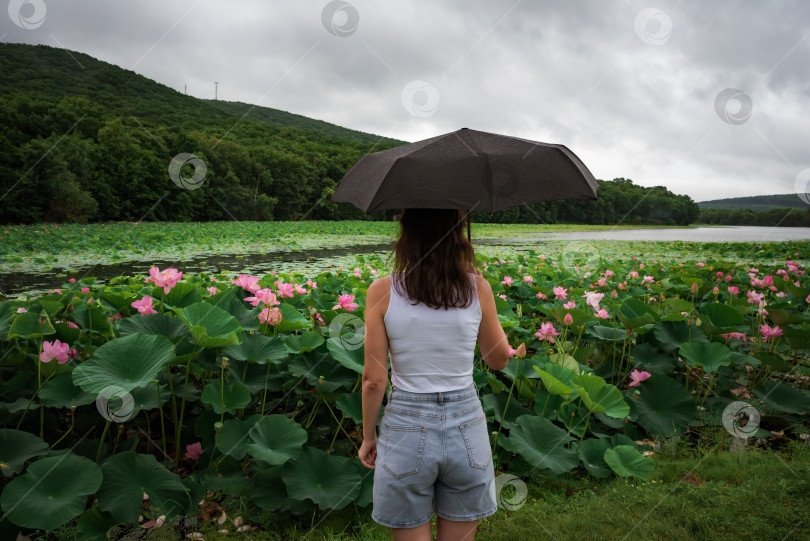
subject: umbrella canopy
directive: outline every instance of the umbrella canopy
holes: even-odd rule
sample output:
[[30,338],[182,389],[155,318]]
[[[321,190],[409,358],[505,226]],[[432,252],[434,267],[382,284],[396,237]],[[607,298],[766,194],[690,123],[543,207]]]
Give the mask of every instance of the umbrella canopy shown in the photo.
[[491,213],[513,206],[558,199],[596,199],[597,181],[576,155],[563,145],[544,143],[463,128],[457,131],[387,150],[365,155],[346,174],[332,197],[332,202],[350,202],[366,213],[384,209],[413,208],[451,208],[477,210]]

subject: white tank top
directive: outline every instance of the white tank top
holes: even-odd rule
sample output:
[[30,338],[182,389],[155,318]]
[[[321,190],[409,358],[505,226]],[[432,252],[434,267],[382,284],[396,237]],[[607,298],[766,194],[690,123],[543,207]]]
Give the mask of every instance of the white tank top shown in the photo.
[[391,274],[391,292],[389,305],[384,318],[391,356],[392,384],[405,391],[417,393],[446,392],[465,388],[472,384],[474,351],[482,315],[477,295],[477,284],[472,273],[475,297],[471,305],[465,308],[455,307],[433,309],[422,303],[411,305],[410,300],[399,295],[393,284],[398,275]]

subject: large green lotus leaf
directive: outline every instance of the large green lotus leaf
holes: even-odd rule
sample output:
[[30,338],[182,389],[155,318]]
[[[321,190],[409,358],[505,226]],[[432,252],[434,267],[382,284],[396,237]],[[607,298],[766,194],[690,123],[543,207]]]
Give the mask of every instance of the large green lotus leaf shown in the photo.
[[141,333],[151,335],[161,335],[172,340],[178,337],[189,337],[190,334],[182,319],[163,313],[154,313],[156,314],[143,315],[139,314],[122,320],[119,327],[119,336],[125,336],[136,333]]
[[[38,338],[52,334],[56,332],[46,312],[42,309],[41,313],[36,313],[32,311],[19,313],[14,316],[8,332],[8,338],[20,338],[29,339]],[[39,321],[41,317],[43,321],[41,325]]]
[[530,464],[535,468],[550,469],[557,475],[568,472],[578,465],[579,460],[575,451],[564,446],[574,440],[565,430],[557,426],[551,421],[545,418],[532,415],[524,415],[517,419],[517,426],[511,429],[508,437],[501,436],[497,443],[507,450],[518,453]]
[[775,352],[761,351],[757,353],[757,358],[763,363],[775,371],[786,372],[790,370],[790,367],[782,356]]
[[650,342],[645,342],[631,347],[630,352],[630,357],[638,369],[654,373],[671,373],[676,367],[677,361],[673,355],[664,352]]
[[275,414],[265,416],[255,424],[249,431],[249,436],[251,440],[247,447],[248,451],[256,460],[271,465],[279,465],[300,455],[302,447],[308,438],[306,430],[297,422],[283,415]]
[[310,352],[295,357],[288,363],[288,371],[295,376],[304,376],[311,386],[326,392],[332,392],[341,387],[351,389],[357,380],[357,374],[353,371],[346,368],[327,354]]
[[195,343],[206,348],[213,348],[225,346],[234,346],[239,345],[243,336],[243,331],[238,321],[230,314],[224,310],[207,302],[199,302],[178,310],[190,331]]
[[634,403],[638,411],[637,423],[650,433],[667,437],[682,434],[696,415],[696,406],[693,398],[680,383],[663,374],[652,374],[648,379],[641,383],[640,388],[641,392],[639,397],[635,399]]
[[733,351],[731,354],[731,364],[738,366],[743,366],[750,365],[753,367],[757,367],[761,365],[762,361],[756,357],[746,353]]
[[221,452],[240,461],[248,452],[248,446],[252,441],[249,436],[249,432],[253,426],[264,416],[257,414],[243,420],[235,419],[227,420],[224,422],[217,439],[217,447]]
[[72,327],[67,322],[62,322],[60,323],[54,323],[53,325],[56,331],[55,335],[48,337],[51,339],[58,339],[63,343],[73,344],[78,340],[81,333],[80,329]]
[[547,391],[552,394],[565,396],[569,395],[573,392],[572,379],[577,374],[573,371],[562,366],[552,363],[547,363],[543,368],[533,367],[540,377]]
[[616,474],[622,477],[627,477],[632,476],[642,480],[648,479],[654,470],[654,465],[650,457],[646,457],[631,445],[621,445],[608,449],[604,453],[604,460]]
[[716,342],[704,343],[693,343],[689,342],[680,344],[679,354],[684,360],[686,364],[702,367],[705,373],[710,373],[715,372],[722,366],[728,366],[731,362],[731,351],[724,345]]
[[603,325],[594,325],[586,330],[586,333],[601,341],[612,342],[620,342],[626,339],[627,334],[626,330],[618,326],[614,327]]
[[536,358],[526,358],[520,359],[513,357],[508,360],[507,366],[500,371],[511,380],[514,380],[516,376],[528,379],[539,379],[539,374],[533,369],[536,366],[542,369],[549,360],[548,357]]
[[299,329],[310,328],[312,324],[310,320],[294,307],[287,303],[283,302],[277,307],[280,309],[282,316],[282,321],[275,325],[276,330],[279,332],[293,332],[299,330]]
[[653,335],[664,351],[673,352],[684,342],[707,343],[708,339],[704,331],[695,325],[690,326],[684,321],[663,321],[653,329]]
[[18,430],[10,429],[0,429],[0,472],[4,476],[11,476],[22,471],[25,463],[30,458],[44,454],[48,450],[48,446],[44,441],[30,433]]
[[72,373],[73,383],[89,393],[98,393],[109,386],[116,386],[128,392],[137,387],[145,386],[159,374],[172,360],[174,345],[164,336],[136,333],[124,337],[113,339],[99,347],[91,358],[80,364]]
[[259,507],[268,511],[288,511],[294,514],[301,515],[305,513],[310,513],[315,509],[315,505],[309,500],[300,500],[291,498],[282,479],[282,473],[286,466],[272,466],[263,470],[257,475],[251,488],[250,495]]
[[531,414],[531,411],[522,405],[514,392],[510,399],[508,391],[503,391],[496,393],[486,394],[481,397],[482,405],[484,411],[486,415],[494,417],[495,420],[503,423],[503,427],[510,429],[514,425],[518,418],[524,415]]
[[96,400],[97,395],[85,392],[80,388],[74,385],[71,373],[63,373],[55,376],[45,383],[41,389],[38,396],[46,407],[64,408],[67,407],[76,407],[90,404]]
[[570,433],[578,437],[582,436],[588,428],[592,426],[589,422],[590,413],[584,405],[578,400],[566,402],[560,406],[557,416],[557,420],[563,424]]
[[[160,391],[158,392],[158,382],[152,382],[144,386],[131,390],[131,398],[134,408],[131,414],[133,416],[142,411],[148,411],[156,408],[161,404],[165,403],[169,400],[171,395],[169,386],[165,384],[160,384]],[[178,395],[178,400],[182,399],[182,388],[175,388]],[[190,402],[189,397],[187,392],[187,402]],[[160,399],[160,403],[158,401],[158,394]]]
[[64,525],[82,512],[89,495],[95,494],[102,482],[102,470],[95,462],[66,451],[61,455],[42,458],[29,466],[26,474],[14,479],[4,488],[0,502],[3,511],[11,522],[22,527],[46,530],[52,530]]
[[362,344],[355,348],[353,344],[331,338],[327,338],[327,348],[333,358],[345,367],[359,374],[363,373],[364,367],[364,348]]
[[292,334],[288,335],[284,342],[288,352],[294,354],[300,354],[304,352],[312,351],[324,343],[324,339],[322,335],[314,331],[306,331],[300,335]]
[[721,303],[709,303],[701,305],[699,312],[702,322],[709,324],[706,326],[715,332],[723,333],[732,331],[736,331],[738,326],[745,325],[745,321],[740,313],[730,305]]
[[230,358],[242,361],[250,360],[260,364],[264,364],[268,362],[277,362],[282,361],[287,358],[288,352],[281,337],[269,337],[259,334],[248,334],[242,343],[236,346],[230,346],[223,348],[223,353]]
[[604,454],[608,448],[608,444],[603,440],[595,438],[586,438],[580,444],[577,453],[583,465],[590,474],[598,478],[608,478],[611,474],[611,470],[605,461]]
[[160,464],[152,454],[137,454],[131,450],[112,456],[103,463],[102,467],[104,478],[97,495],[100,509],[108,513],[115,519],[121,522],[137,523],[144,492],[148,495],[150,504],[154,511],[166,515],[167,519],[173,518],[176,514],[184,514],[190,511],[193,506],[188,492],[179,475],[174,474]]
[[246,407],[251,402],[251,395],[246,386],[238,382],[229,381],[225,384],[224,389],[219,380],[213,380],[204,386],[201,396],[201,401],[212,406],[215,413],[220,414],[224,411],[227,412],[234,412],[239,409]]
[[77,541],[96,541],[109,539],[109,533],[112,528],[120,523],[109,514],[103,512],[97,507],[93,507],[82,513],[78,520],[76,525]]
[[110,334],[110,324],[107,318],[107,312],[99,308],[91,306],[89,307],[85,304],[78,304],[74,306],[72,314],[79,326],[83,329],[91,329],[104,335]]
[[[780,308],[768,306],[767,310],[769,318],[773,321],[775,325],[783,329],[790,324],[795,323],[801,323],[804,319],[801,313],[795,311],[795,308],[791,309]],[[789,306],[781,302],[780,306]]]
[[266,386],[269,391],[280,391],[285,383],[289,381],[289,376],[278,364],[259,364],[254,362],[242,361],[230,361],[229,366],[230,377],[235,381],[239,382],[246,386],[251,394],[261,393],[261,397]]
[[565,400],[562,395],[554,395],[545,390],[539,390],[535,392],[534,409],[535,413],[551,420],[557,419],[558,412]]
[[663,306],[668,313],[672,314],[676,314],[681,317],[685,317],[680,314],[683,312],[690,312],[694,309],[694,305],[692,302],[682,299],[677,299],[673,297],[669,297],[664,301]]
[[635,328],[649,323],[653,323],[657,320],[654,315],[648,311],[647,305],[638,299],[632,297],[625,300],[619,307],[617,314],[619,318],[626,328]]
[[360,491],[354,502],[357,507],[365,507],[372,503],[373,495],[373,488],[374,470],[366,468],[359,460],[353,460],[351,461],[361,478],[361,486]]
[[618,388],[613,385],[606,383],[604,379],[598,376],[585,374],[580,374],[572,378],[573,386],[578,391],[583,402],[590,412],[595,413],[602,413],[614,418],[624,418],[629,415],[630,409]]
[[806,391],[797,389],[788,384],[766,379],[752,389],[758,397],[765,402],[766,406],[780,412],[795,413],[801,413],[810,411],[810,394]]
[[[178,282],[175,285],[165,297],[164,301],[166,305],[174,307],[185,307],[201,301],[202,297],[199,287],[195,284],[187,282]],[[155,286],[152,290],[151,297],[156,300],[164,298],[164,288]]]
[[[343,414],[344,417],[351,418],[356,424],[360,425],[362,422],[362,392],[356,392],[352,393],[344,393],[339,396],[336,401],[336,405]],[[378,419],[382,418],[384,411],[384,405],[382,405],[378,415]]]
[[330,455],[323,451],[312,447],[307,447],[282,473],[282,478],[288,493],[292,497],[300,500],[309,499],[322,509],[342,509],[354,501],[360,493],[362,483],[362,479],[357,469],[351,463],[351,459]]

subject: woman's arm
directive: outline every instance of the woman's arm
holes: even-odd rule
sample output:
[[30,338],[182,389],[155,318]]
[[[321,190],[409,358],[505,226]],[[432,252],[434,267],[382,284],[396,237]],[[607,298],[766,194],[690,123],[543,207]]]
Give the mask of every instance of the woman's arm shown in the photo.
[[507,337],[501,326],[497,316],[497,310],[494,299],[494,295],[490,285],[487,280],[477,273],[478,294],[482,313],[482,318],[479,329],[478,341],[483,360],[487,365],[496,370],[501,370],[507,365],[509,354],[509,346]]
[[387,309],[390,294],[389,283],[390,278],[382,278],[372,283],[367,290],[365,314],[364,367],[362,378],[362,390],[363,442],[358,455],[363,464],[369,468],[375,468],[377,434],[376,430],[379,413],[388,382],[388,339],[383,318]]

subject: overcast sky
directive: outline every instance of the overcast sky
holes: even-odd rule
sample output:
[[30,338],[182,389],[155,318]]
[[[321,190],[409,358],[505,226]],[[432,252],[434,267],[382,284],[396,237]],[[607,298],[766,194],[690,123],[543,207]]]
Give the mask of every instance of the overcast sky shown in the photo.
[[45,44],[78,51],[131,70],[199,98],[214,98],[214,81],[219,81],[219,98],[280,109],[375,134],[414,141],[465,127],[569,146],[600,180],[626,177],[643,186],[661,185],[698,201],[746,195],[807,192],[810,175],[810,7],[808,0],[723,2],[634,0],[603,1],[471,0],[446,1],[298,0],[278,1],[148,0],[10,0],[8,17],[0,15],[1,41]]

